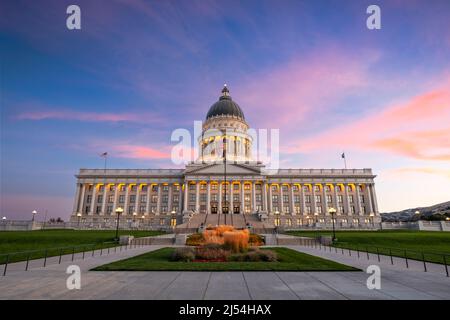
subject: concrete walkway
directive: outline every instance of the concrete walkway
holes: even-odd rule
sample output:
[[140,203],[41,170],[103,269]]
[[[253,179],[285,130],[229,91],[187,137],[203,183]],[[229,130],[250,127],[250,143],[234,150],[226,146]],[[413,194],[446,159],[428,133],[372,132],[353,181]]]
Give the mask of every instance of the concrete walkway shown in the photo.
[[[148,246],[139,248],[105,255],[65,261],[60,264],[53,264],[44,268],[38,266],[27,272],[18,268],[7,273],[5,277],[0,277],[0,299],[193,299],[197,300],[208,299],[261,299],[265,300],[276,299],[425,299],[450,299],[450,279],[436,272],[426,272],[415,270],[398,270],[382,265],[381,290],[369,290],[366,286],[367,274],[363,272],[164,272],[96,272],[88,270],[96,266],[122,259],[160,248],[162,246]],[[66,285],[66,268],[72,264],[77,264],[81,269],[81,290],[67,290]],[[353,258],[348,264],[363,268],[365,264]],[[293,249],[305,252],[312,249],[292,245]],[[315,255],[325,255],[325,252],[309,252]],[[331,257],[337,261],[345,258]]]

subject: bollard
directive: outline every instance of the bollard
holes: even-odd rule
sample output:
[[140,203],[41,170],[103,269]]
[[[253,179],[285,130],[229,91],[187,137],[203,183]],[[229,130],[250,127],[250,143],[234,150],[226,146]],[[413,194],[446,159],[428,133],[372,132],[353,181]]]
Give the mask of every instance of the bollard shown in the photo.
[[447,277],[449,277],[448,264],[447,266],[446,257],[447,256],[443,255],[445,268]]
[[110,248],[108,246],[108,256],[110,252]]
[[424,268],[424,272],[427,272],[426,261],[425,262],[424,252],[422,252],[422,257]]
[[351,256],[351,251],[352,250],[348,249],[349,256]]
[[407,255],[407,253],[405,249],[404,254],[406,266],[408,269],[409,267]]
[[9,261],[10,256],[8,253],[6,260],[5,266],[4,267],[3,276],[7,275],[6,274],[7,268]]
[[28,253],[27,258],[25,270],[26,272],[28,269],[29,263],[30,253]]
[[85,257],[85,253],[86,249],[85,251],[86,248],[83,248],[82,258],[84,261]]
[[72,261],[74,261],[75,247],[73,247],[72,254]]
[[390,257],[391,261],[391,265],[395,264],[393,262],[392,252],[392,249],[389,249]]
[[95,247],[95,246],[94,244],[92,251],[92,257],[94,257]]
[[358,248],[357,246],[357,254],[358,260],[360,257],[359,246]]
[[379,263],[380,261],[380,256],[378,246],[376,249],[378,260]]
[[341,249],[342,253],[342,255],[344,255],[344,251],[342,247]]
[[58,264],[61,264],[62,253],[62,249],[60,249],[59,262]]
[[46,267],[47,255],[48,253],[46,248],[45,253],[44,263],[43,267]]
[[100,255],[101,257],[102,255],[103,248],[101,246]]
[[368,247],[366,247],[367,260],[369,260],[369,256]]

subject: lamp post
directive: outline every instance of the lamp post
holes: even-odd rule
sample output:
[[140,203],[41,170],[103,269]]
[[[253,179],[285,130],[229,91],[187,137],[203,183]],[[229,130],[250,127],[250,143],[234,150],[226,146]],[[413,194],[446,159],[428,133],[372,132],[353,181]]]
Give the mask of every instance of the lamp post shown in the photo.
[[318,214],[319,216],[318,212],[314,212],[315,220],[316,225],[318,222]]
[[137,212],[133,212],[132,216],[133,214],[133,227],[136,227],[136,222]]
[[2,221],[6,221],[7,218],[4,216],[3,218],[2,216]]
[[371,222],[373,228],[374,226],[374,214],[372,211],[369,215]]
[[115,210],[115,211],[117,215],[117,218],[116,233],[115,239],[118,243],[119,239],[118,235],[119,225],[119,220],[120,216],[123,212],[124,211],[123,208],[119,207]]
[[336,209],[332,207],[327,211],[331,214],[332,219],[333,235],[332,242],[335,242],[336,241],[335,230],[335,225],[334,214],[336,214]]
[[78,229],[80,225],[80,222],[82,214],[79,212],[77,213],[78,221]]
[[35,218],[35,214],[37,214],[37,212],[38,211],[34,210],[32,212],[32,222],[34,222]]
[[145,215],[142,215],[141,217],[142,223],[142,227],[144,224]]

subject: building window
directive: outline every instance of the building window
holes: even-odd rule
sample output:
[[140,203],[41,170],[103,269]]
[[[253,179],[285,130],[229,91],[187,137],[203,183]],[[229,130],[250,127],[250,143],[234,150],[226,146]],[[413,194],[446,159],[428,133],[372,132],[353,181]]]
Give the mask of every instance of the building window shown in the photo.
[[102,206],[101,208],[101,206],[97,206],[96,209],[96,214],[99,214],[101,211]]
[[341,192],[342,190],[341,186],[340,185],[336,185],[335,188],[337,192]]
[[207,199],[207,195],[205,194],[200,194],[200,201],[202,202],[206,202]]
[[142,206],[142,204],[139,208],[139,213],[144,213],[146,209],[146,206]]
[[248,205],[247,204],[244,208],[244,212],[246,213],[250,213],[251,209],[252,208]]
[[299,203],[300,201],[300,196],[298,195],[294,195],[294,203]]
[[317,203],[321,203],[321,196],[320,195],[316,195],[315,198],[315,202]]
[[151,212],[154,213],[158,212],[157,211],[157,206],[152,206],[151,208]]
[[100,185],[98,189],[99,192],[103,192],[104,190],[104,185]]
[[272,202],[278,202],[278,195],[272,195]]
[[278,206],[274,206],[273,209],[274,212],[279,212],[279,207]]
[[214,183],[215,184],[211,184],[211,190],[217,190],[218,188],[218,184]]
[[135,203],[136,201],[136,196],[135,195],[131,195],[130,198],[130,203]]
[[174,227],[177,225],[177,219],[175,218],[171,218],[170,223],[171,226]]
[[314,191],[316,192],[320,192],[320,186],[316,185],[314,187]]
[[326,187],[326,192],[331,192],[331,188],[328,184]]
[[331,195],[327,195],[327,202],[330,203],[332,202],[332,196]]
[[172,211],[177,212],[178,212],[178,206],[173,206],[172,209]]
[[283,201],[284,203],[288,203],[289,201],[289,196],[287,195],[283,195]]
[[157,203],[158,199],[158,196],[156,195],[152,195],[151,201],[152,200],[151,202],[153,203]]
[[158,190],[158,185],[152,185],[151,189],[152,191],[153,192],[157,192]]
[[271,185],[272,191],[276,192],[277,191],[277,187],[278,186],[274,185],[272,187]]
[[324,223],[324,219],[322,218],[321,217],[318,221],[320,222],[318,223]]
[[310,195],[306,195],[305,198],[305,202],[307,203],[311,203],[311,200]]
[[86,201],[86,203],[91,203],[92,197],[91,195],[88,195]]
[[299,190],[299,189],[298,185],[293,185],[292,187],[294,192],[298,192]]
[[256,201],[261,202],[262,201],[262,197],[261,194],[256,194],[256,199],[255,197]]
[[262,185],[261,184],[257,184],[255,185],[256,189],[257,190],[262,190]]
[[239,195],[238,194],[234,194],[233,196],[233,200],[234,202],[238,202],[239,200]]
[[108,198],[108,203],[113,203],[114,201],[114,195],[109,195]]
[[250,184],[244,184],[244,190],[250,190]]
[[196,195],[194,194],[189,194],[189,198],[190,202],[195,202],[196,200]]
[[103,201],[103,195],[99,195],[97,198],[97,202],[100,203],[104,202]]
[[167,185],[163,185],[163,191],[165,192],[169,191],[169,186]]
[[280,218],[275,218],[274,221],[274,225],[276,226],[280,226]]
[[162,217],[159,221],[159,224],[162,225],[160,226],[165,225],[165,219],[163,218]]
[[282,187],[282,191],[285,192],[289,191],[288,190],[288,186],[284,185]]
[[354,202],[353,195],[349,195],[349,203],[353,204]]
[[164,203],[168,203],[168,195],[163,195],[162,198],[162,202]]
[[364,195],[360,195],[360,202],[363,203],[364,203]]
[[349,185],[347,187],[348,192],[352,192],[352,187],[353,186]]
[[351,213],[354,214],[355,214],[355,208],[356,207],[352,206],[349,208],[351,209]]
[[310,191],[308,186],[303,186],[303,191],[305,192],[309,192]]
[[300,214],[300,206],[294,206],[294,211],[296,214]]
[[262,211],[262,206],[260,205],[256,205],[256,210],[257,212]]
[[133,214],[135,207],[133,206],[129,206],[128,209],[128,213],[129,215]]
[[141,190],[141,191],[146,192],[148,190],[148,186],[146,185],[142,185]]
[[233,190],[239,190],[239,184],[233,184]]
[[135,185],[131,185],[130,188],[131,191],[136,191],[137,186]]
[[343,203],[343,196],[342,195],[338,195],[338,203]]
[[125,196],[124,195],[120,195],[119,198],[119,203],[123,204],[125,201]]
[[211,197],[211,201],[215,201],[214,202],[218,201],[217,198],[217,194],[212,194]]
[[168,207],[166,206],[162,206],[161,209],[162,214],[163,213],[167,213],[168,211]]
[[173,190],[175,191],[179,191],[180,189],[180,185],[173,185]]
[[306,206],[305,209],[306,214],[311,214],[311,207],[310,206]]
[[360,192],[363,192],[363,186],[361,185],[358,186]]
[[347,218],[346,220],[345,218],[341,220],[341,223],[346,224],[347,224],[348,220],[347,222]]
[[200,185],[200,190],[204,191],[205,189],[206,191],[207,184],[203,183],[201,184]]
[[194,184],[190,184],[189,186],[189,190],[193,191],[194,190],[196,189],[196,185]]
[[147,201],[147,195],[141,195],[140,198],[140,203],[146,203]]
[[288,219],[285,220],[286,227],[287,226],[291,226],[292,224],[292,220],[288,218]]
[[173,195],[173,201],[174,203],[178,203],[179,201],[179,195]]
[[300,219],[297,219],[297,224],[298,226],[302,226],[303,222],[302,224],[302,219],[298,218]]
[[367,213],[366,212],[366,209],[363,205],[361,208],[362,215],[363,214]]
[[343,214],[344,214],[344,207],[342,206],[338,206],[338,213]]
[[322,214],[322,206],[318,206],[317,208],[316,206],[316,210],[318,214]]
[[290,211],[290,210],[289,206],[283,206],[283,212],[285,213],[289,213]]
[[244,196],[244,200],[245,202],[249,202],[250,200],[250,194],[245,194]]
[[109,205],[108,207],[107,205],[107,213],[110,214],[111,214],[113,210],[113,206]]
[[115,185],[110,185],[109,187],[109,191],[115,191]]
[[120,185],[119,191],[124,192],[125,190],[125,185]]
[[353,224],[354,224],[358,225],[359,223],[358,219],[353,219]]

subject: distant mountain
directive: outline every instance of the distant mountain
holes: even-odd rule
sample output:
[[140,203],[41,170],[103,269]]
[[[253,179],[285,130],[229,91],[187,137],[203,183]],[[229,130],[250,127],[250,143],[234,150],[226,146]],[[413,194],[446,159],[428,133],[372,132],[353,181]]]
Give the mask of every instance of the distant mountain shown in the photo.
[[[450,201],[446,202],[427,207],[422,207],[412,208],[400,211],[395,212],[381,213],[383,223],[384,222],[399,222],[416,221],[420,219],[423,220],[443,220],[443,216],[450,217]],[[416,210],[420,212],[420,215],[415,215]]]

